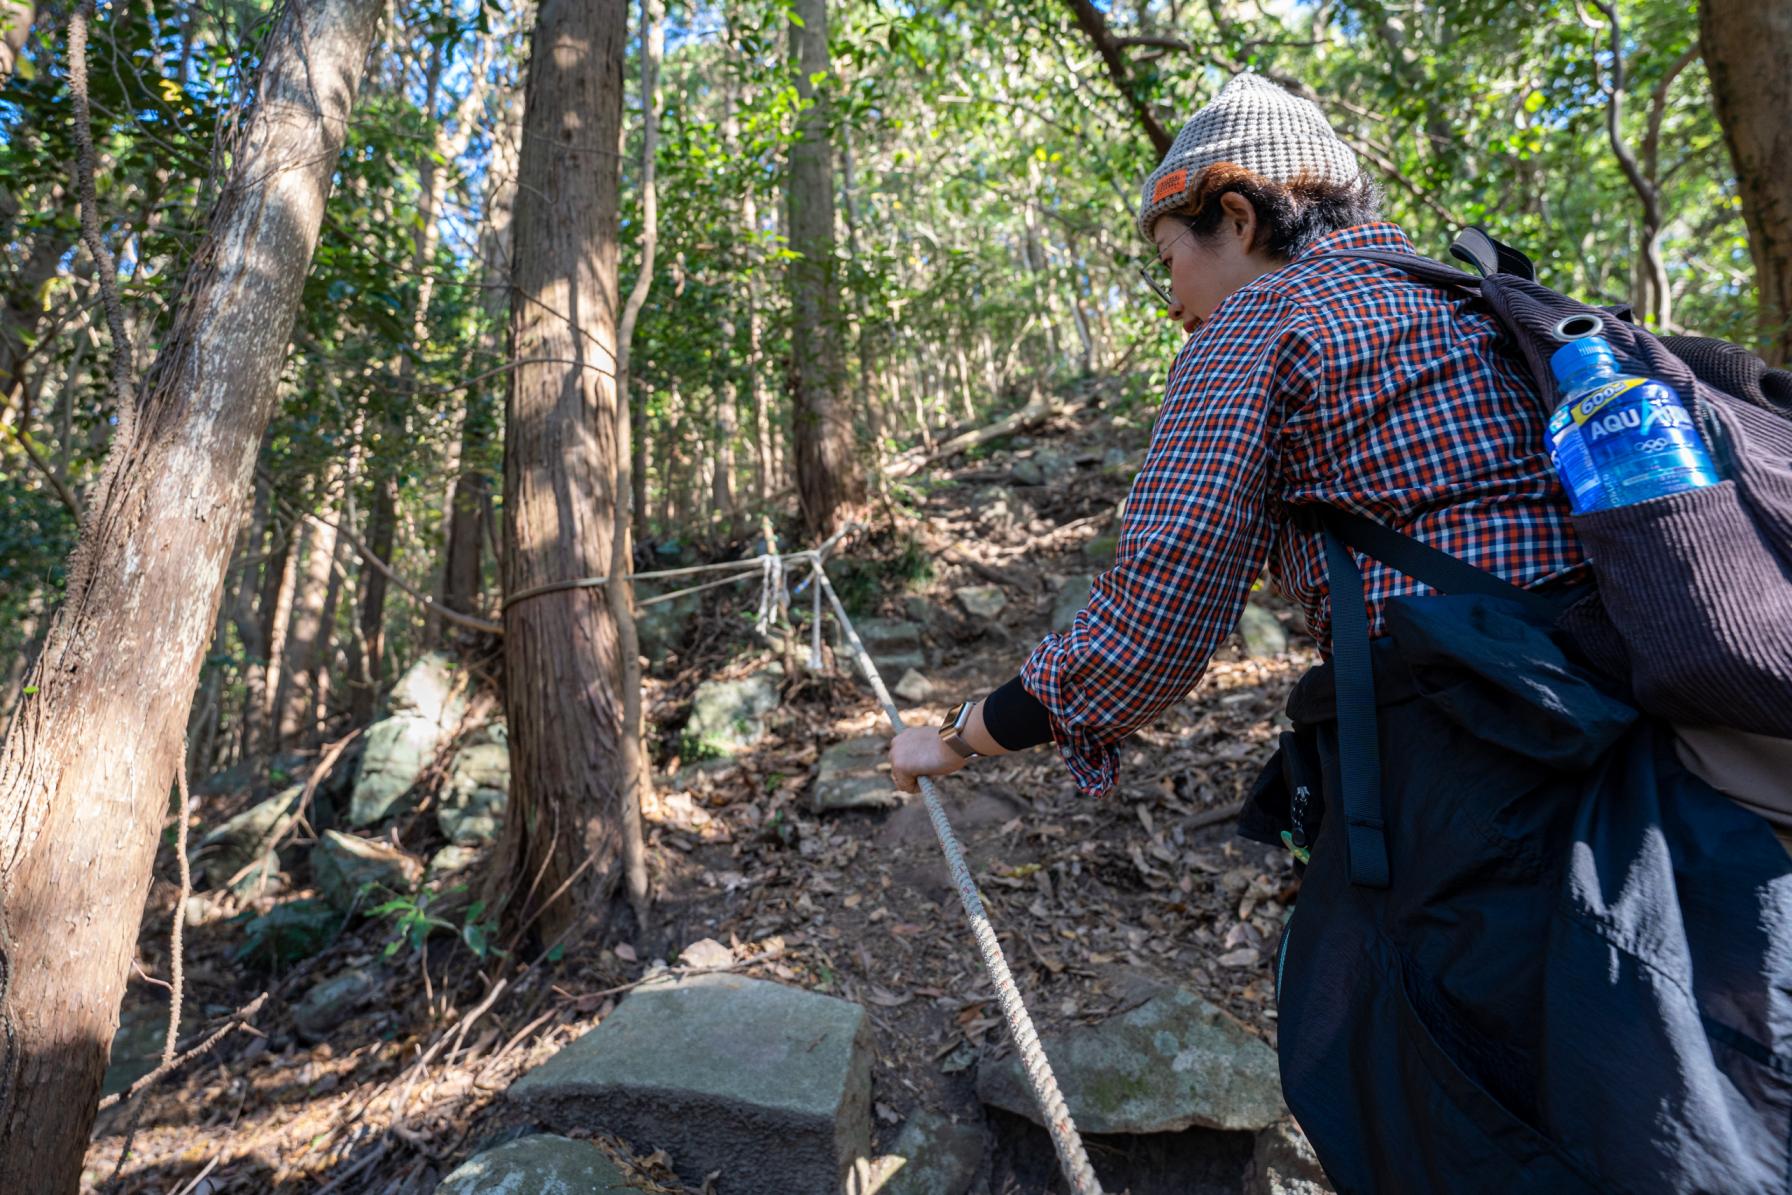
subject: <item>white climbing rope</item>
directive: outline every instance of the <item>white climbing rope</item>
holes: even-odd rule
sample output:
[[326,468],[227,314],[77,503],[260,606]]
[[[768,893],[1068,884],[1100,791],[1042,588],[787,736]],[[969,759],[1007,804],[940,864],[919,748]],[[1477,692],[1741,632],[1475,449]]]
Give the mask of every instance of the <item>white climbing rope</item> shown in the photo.
[[[1102,1189],[1092,1167],[988,917],[962,849],[946,817],[937,787],[931,778],[921,776],[919,784],[929,817],[936,833],[1025,1074],[1074,1195],[1102,1195]],[[826,546],[816,553],[813,580],[829,603],[859,666],[894,727],[900,730],[905,726],[888,690],[820,565]]]

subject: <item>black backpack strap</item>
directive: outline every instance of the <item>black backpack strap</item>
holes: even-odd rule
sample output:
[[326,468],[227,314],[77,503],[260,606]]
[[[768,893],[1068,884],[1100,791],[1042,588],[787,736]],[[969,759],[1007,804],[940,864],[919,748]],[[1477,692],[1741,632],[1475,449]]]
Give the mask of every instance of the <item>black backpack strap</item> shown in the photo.
[[1401,271],[1421,281],[1447,289],[1459,289],[1472,294],[1479,294],[1481,282],[1480,277],[1423,255],[1381,249],[1342,249],[1327,253],[1326,256],[1372,261]]
[[1517,276],[1535,282],[1535,265],[1528,256],[1515,248],[1497,240],[1480,227],[1472,226],[1463,230],[1452,242],[1450,252],[1452,256],[1472,266],[1483,276],[1499,273]]
[[1338,735],[1340,793],[1345,823],[1350,883],[1371,888],[1388,888],[1390,876],[1382,808],[1378,729],[1364,580],[1350,549],[1355,548],[1418,581],[1446,593],[1475,593],[1514,600],[1539,615],[1553,619],[1560,611],[1560,603],[1527,590],[1366,517],[1334,507],[1322,505],[1304,508],[1323,538],[1327,562]]

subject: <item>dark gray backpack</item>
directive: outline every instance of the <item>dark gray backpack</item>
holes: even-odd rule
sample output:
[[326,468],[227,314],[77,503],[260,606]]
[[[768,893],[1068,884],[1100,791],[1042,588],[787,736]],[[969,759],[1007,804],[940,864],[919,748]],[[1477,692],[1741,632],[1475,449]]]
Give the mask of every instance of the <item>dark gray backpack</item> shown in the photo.
[[[1572,518],[1598,583],[1596,595],[1565,614],[1561,622],[1596,667],[1627,684],[1639,709],[1677,723],[1724,726],[1769,736],[1792,737],[1792,373],[1769,369],[1756,355],[1728,342],[1690,337],[1659,338],[1629,321],[1629,309],[1590,307],[1535,282],[1525,256],[1472,229],[1451,250],[1484,271],[1480,277],[1422,256],[1370,249],[1339,253],[1389,266],[1433,285],[1476,297],[1497,320],[1536,382],[1540,417],[1546,420],[1558,400],[1548,360],[1561,342],[1555,329],[1574,317],[1599,321],[1603,334],[1634,370],[1672,385],[1694,416],[1725,481],[1715,486]],[[1375,555],[1373,547],[1357,541],[1352,546]]]

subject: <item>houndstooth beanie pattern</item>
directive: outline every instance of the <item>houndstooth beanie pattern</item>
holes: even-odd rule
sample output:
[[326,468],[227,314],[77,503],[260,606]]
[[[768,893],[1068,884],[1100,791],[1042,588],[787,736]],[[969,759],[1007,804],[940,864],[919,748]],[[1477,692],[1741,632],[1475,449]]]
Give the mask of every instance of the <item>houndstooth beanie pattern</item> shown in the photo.
[[1184,125],[1167,154],[1144,183],[1138,220],[1140,234],[1149,241],[1156,218],[1183,205],[1207,167],[1227,161],[1277,183],[1285,183],[1302,174],[1324,181],[1348,185],[1361,175],[1353,150],[1337,136],[1318,107],[1254,73],[1246,71],[1232,78],[1215,98]]

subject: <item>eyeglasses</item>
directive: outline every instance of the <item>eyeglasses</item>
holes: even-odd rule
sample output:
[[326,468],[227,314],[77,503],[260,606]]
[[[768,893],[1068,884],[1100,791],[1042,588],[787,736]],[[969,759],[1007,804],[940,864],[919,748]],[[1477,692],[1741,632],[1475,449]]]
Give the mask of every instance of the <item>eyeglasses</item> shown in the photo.
[[[1172,291],[1172,277],[1170,268],[1161,255],[1164,250],[1158,249],[1149,261],[1136,267],[1142,279],[1165,308],[1173,308],[1176,304]],[[1170,242],[1171,248],[1184,237],[1194,233],[1194,226],[1185,220],[1183,224],[1183,232]]]
[[1175,302],[1170,290],[1171,276],[1168,265],[1158,258],[1154,258],[1149,263],[1138,265],[1138,272],[1145,283],[1166,309],[1174,306]]

